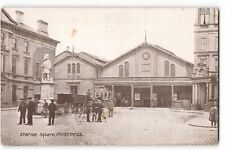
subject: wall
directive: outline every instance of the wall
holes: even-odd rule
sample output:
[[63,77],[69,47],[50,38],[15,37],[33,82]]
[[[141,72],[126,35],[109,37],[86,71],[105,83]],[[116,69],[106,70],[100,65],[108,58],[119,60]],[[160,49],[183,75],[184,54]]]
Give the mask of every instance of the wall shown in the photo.
[[[191,77],[192,67],[193,69],[192,65],[186,63],[160,51],[155,49],[151,47],[140,47],[135,52],[135,50],[129,54],[113,62],[104,68],[103,68],[101,73],[101,77],[118,77],[119,75],[119,65],[123,65],[127,60],[129,63],[129,77],[164,77],[164,61],[168,60],[170,65],[175,63],[176,69],[176,77]],[[146,60],[144,58],[143,54],[147,52],[150,54],[150,58]],[[150,66],[146,68],[145,69],[143,64],[150,64]]]

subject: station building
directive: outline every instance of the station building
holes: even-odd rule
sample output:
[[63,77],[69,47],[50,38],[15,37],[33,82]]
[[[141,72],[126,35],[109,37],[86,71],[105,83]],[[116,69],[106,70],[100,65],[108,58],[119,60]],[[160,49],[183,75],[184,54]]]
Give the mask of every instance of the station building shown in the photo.
[[145,42],[123,54],[110,62],[92,55],[83,52],[79,53],[65,51],[57,56],[54,63],[55,73],[55,80],[56,88],[55,92],[56,96],[60,94],[86,94],[89,88],[92,97],[101,97],[105,100],[109,99],[113,99],[116,105],[116,106],[139,107],[182,107],[183,103],[191,104],[192,96],[192,79],[193,64],[177,56],[173,53],[159,46],[150,44]]

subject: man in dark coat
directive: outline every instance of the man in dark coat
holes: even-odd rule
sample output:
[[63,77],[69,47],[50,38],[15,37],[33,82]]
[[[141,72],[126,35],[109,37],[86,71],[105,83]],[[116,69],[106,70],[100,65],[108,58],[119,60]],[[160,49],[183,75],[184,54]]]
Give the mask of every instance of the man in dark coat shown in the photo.
[[35,110],[35,106],[34,102],[33,102],[31,97],[28,97],[28,101],[27,108],[28,112],[27,117],[28,121],[26,125],[28,125],[32,126],[33,124],[33,114]]
[[25,101],[22,100],[24,99],[20,99],[21,101],[20,106],[19,104],[18,112],[20,112],[20,120],[18,125],[21,125],[23,121],[24,125],[25,123],[25,118],[27,105],[26,105]]
[[103,111],[104,106],[103,105],[101,100],[98,100],[98,117],[97,122],[102,122],[101,119],[101,118]]
[[48,126],[53,125],[54,125],[55,113],[55,112],[57,109],[57,107],[55,103],[54,104],[54,100],[51,100],[51,102],[48,107],[49,113],[49,121]]
[[90,114],[92,110],[92,105],[90,100],[87,105],[86,113],[87,115],[87,122],[90,122]]

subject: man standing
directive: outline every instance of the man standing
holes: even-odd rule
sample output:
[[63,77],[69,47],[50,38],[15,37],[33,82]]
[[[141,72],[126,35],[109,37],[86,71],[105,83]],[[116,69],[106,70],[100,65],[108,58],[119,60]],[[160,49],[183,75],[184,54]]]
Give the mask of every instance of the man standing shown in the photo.
[[97,122],[102,122],[101,119],[101,118],[103,111],[104,106],[103,105],[101,100],[98,100],[98,117]]
[[20,99],[21,101],[20,106],[19,104],[18,112],[20,112],[20,120],[18,125],[21,125],[23,121],[24,125],[25,123],[25,118],[27,105],[26,105],[25,101],[22,100],[24,99]]
[[90,118],[91,108],[92,110],[91,105],[91,101],[89,101],[87,105],[87,111],[86,109],[87,118],[87,122],[90,122]]
[[48,126],[53,125],[54,125],[55,111],[57,110],[56,103],[55,105],[54,100],[51,100],[51,102],[48,107],[49,113],[49,121]]
[[34,102],[33,102],[31,97],[28,97],[28,103],[27,108],[28,112],[27,117],[28,121],[26,125],[28,125],[32,126],[33,124],[33,113],[35,110],[35,106]]

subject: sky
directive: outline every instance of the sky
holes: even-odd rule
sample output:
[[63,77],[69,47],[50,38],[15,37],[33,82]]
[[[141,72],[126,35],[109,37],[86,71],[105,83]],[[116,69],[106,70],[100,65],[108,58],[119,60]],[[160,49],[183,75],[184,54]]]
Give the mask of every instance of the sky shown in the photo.
[[103,58],[107,60],[113,60],[121,54],[134,48],[145,41],[145,30],[146,32],[147,42],[148,42],[154,45],[158,45],[174,53],[178,56],[192,62],[194,61],[194,24],[196,21],[197,10],[189,8],[114,8],[5,8],[8,13],[15,19],[15,11],[19,10],[24,12],[24,23],[30,26],[35,30],[37,30],[37,20],[41,19],[48,22],[48,28],[49,36],[61,42],[56,47],[56,55],[66,50],[69,45],[71,52],[74,45],[74,52],[79,52],[83,51]]

